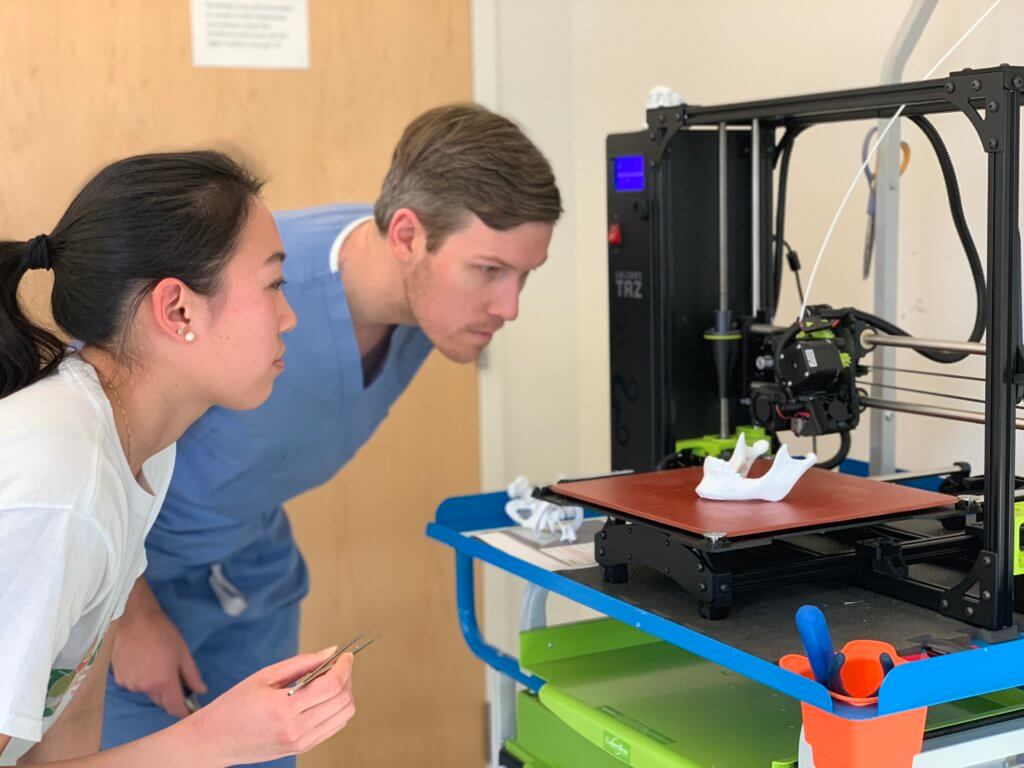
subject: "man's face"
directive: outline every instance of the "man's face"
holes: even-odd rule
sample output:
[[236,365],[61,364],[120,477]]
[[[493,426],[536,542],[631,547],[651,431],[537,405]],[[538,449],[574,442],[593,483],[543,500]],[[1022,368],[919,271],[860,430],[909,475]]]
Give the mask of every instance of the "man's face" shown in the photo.
[[518,316],[519,296],[531,271],[545,263],[553,229],[553,223],[529,222],[505,231],[493,230],[474,215],[469,214],[466,225],[450,235],[434,253],[420,253],[406,275],[405,287],[408,304],[417,324],[440,351],[453,361],[465,363],[476,360],[498,329]]

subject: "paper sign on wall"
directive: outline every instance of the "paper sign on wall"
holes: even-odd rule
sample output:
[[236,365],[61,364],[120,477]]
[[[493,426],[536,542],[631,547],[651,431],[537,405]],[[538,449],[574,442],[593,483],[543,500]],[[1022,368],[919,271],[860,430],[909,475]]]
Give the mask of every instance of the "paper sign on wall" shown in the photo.
[[275,69],[309,69],[309,28],[307,0],[191,0],[191,13],[193,58],[194,66]]

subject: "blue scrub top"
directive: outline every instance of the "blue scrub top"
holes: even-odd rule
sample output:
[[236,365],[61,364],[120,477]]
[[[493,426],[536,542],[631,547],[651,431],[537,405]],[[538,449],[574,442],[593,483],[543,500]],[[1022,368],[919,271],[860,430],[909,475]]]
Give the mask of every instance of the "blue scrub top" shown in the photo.
[[[174,579],[206,580],[211,564],[222,564],[226,576],[246,597],[248,606],[242,618],[256,618],[301,599],[308,590],[308,577],[281,504],[333,477],[368,439],[432,350],[430,342],[418,328],[396,327],[385,358],[375,378],[364,388],[362,364],[341,276],[330,269],[330,251],[337,236],[349,223],[373,213],[367,205],[332,205],[275,214],[287,256],[284,263],[285,293],[298,318],[297,328],[286,336],[285,371],[277,378],[270,400],[254,411],[231,411],[215,406],[190,428],[178,442],[176,467],[165,503],[147,540],[148,581],[168,599],[181,590],[167,588]],[[188,616],[185,606],[164,606],[173,615]]]

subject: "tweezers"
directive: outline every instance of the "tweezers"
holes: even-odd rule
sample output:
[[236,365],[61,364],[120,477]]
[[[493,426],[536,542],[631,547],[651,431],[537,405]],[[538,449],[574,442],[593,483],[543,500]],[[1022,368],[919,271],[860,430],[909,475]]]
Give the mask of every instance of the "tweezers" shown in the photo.
[[350,649],[352,653],[356,654],[370,645],[379,637],[378,633],[363,632],[358,635],[340,647],[315,669],[307,673],[294,682],[288,689],[288,696],[292,696],[293,694],[330,670],[341,655]]

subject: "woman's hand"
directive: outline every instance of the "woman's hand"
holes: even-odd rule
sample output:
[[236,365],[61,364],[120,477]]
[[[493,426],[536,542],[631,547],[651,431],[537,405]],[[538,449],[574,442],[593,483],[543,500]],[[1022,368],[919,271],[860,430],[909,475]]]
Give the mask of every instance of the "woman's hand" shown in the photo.
[[198,668],[180,631],[163,611],[144,578],[140,577],[133,588],[125,608],[112,656],[112,666],[114,678],[118,685],[130,691],[143,693],[157,705],[173,716],[184,718],[190,714],[184,700],[188,692],[203,693],[207,690]]
[[343,654],[329,671],[299,690],[292,697],[287,694],[288,686],[304,674],[314,669],[336,649],[330,648],[318,653],[297,656],[261,670],[240,683],[180,724],[195,727],[199,741],[211,747],[217,764],[241,764],[267,761],[308,751],[342,729],[356,712],[350,684],[354,657],[349,653]]

